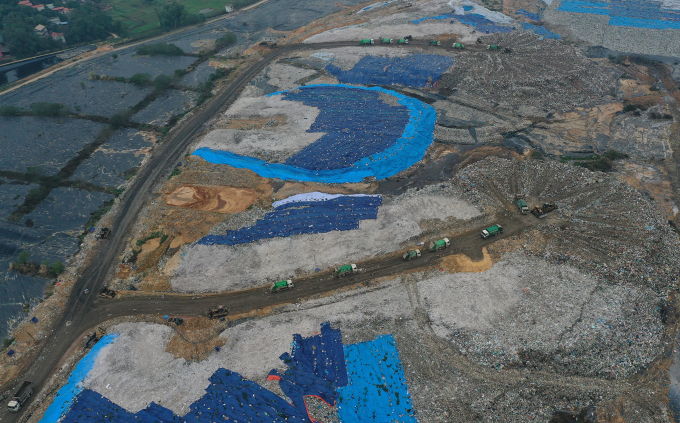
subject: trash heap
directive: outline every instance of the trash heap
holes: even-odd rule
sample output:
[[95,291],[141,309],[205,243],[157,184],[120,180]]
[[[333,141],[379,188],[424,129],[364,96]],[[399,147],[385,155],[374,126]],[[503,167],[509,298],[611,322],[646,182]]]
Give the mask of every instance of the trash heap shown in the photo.
[[609,25],[616,26],[658,29],[680,29],[680,11],[676,9],[663,8],[664,4],[660,2],[644,0],[613,0],[609,3],[601,2],[587,2],[571,0],[566,0],[561,2],[560,7],[556,10],[566,12],[610,16]]
[[420,54],[413,54],[406,57],[377,57],[369,55],[365,56],[359,60],[352,69],[344,71],[339,67],[331,63],[324,68],[341,82],[354,84],[397,85],[416,87],[424,87],[435,84],[444,72],[454,64],[454,58],[445,56]]
[[341,196],[326,200],[318,200],[283,204],[275,207],[275,211],[266,214],[264,219],[258,221],[252,226],[233,231],[229,231],[224,235],[208,235],[198,241],[199,244],[208,245],[234,245],[248,243],[276,237],[285,237],[302,234],[323,233],[333,231],[342,231],[358,229],[361,220],[377,218],[378,208],[382,203],[382,196]]

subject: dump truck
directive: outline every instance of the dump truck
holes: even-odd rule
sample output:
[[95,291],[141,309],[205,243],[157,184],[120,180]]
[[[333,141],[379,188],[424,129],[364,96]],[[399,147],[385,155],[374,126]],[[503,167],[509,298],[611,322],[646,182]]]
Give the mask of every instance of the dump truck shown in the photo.
[[488,238],[491,236],[499,235],[499,234],[503,233],[503,227],[497,224],[482,230],[481,235],[484,239]]
[[517,206],[520,212],[524,215],[528,213],[529,209],[527,204],[523,195],[517,195],[515,198],[514,202]]
[[384,38],[381,40],[381,44],[393,44],[393,39],[389,38]]
[[290,289],[294,288],[294,285],[291,280],[284,280],[273,283],[271,287],[271,292],[273,293],[278,292],[282,290]]
[[356,264],[349,264],[341,266],[340,266],[335,269],[335,275],[338,277],[343,277],[353,273],[357,272],[357,269]]
[[363,39],[361,40],[360,41],[360,45],[369,45],[374,44],[374,40],[372,39]]
[[207,316],[211,319],[215,319],[223,317],[226,317],[228,314],[228,309],[222,305],[217,306],[217,307],[209,309]]
[[108,287],[109,286],[104,286],[100,292],[99,292],[98,296],[102,298],[113,298],[116,296],[116,292]]
[[8,407],[9,411],[14,412],[18,412],[21,407],[32,394],[33,392],[33,383],[29,381],[24,381],[23,383],[14,395],[12,400],[8,403]]
[[465,46],[461,43],[453,43],[452,47],[455,49],[465,49]]
[[419,249],[413,249],[403,254],[403,260],[408,261],[421,257],[421,253]]
[[398,44],[407,44],[410,42],[406,39],[399,39],[398,42]]
[[488,45],[487,49],[490,50],[501,50],[501,46],[496,44],[490,44],[492,45]]
[[450,246],[450,242],[448,238],[444,238],[430,243],[429,247],[429,251],[434,252],[441,250]]
[[538,219],[543,218],[547,216],[547,214],[557,209],[556,205],[552,203],[544,203],[543,206],[539,207],[540,206],[535,206],[531,211]]
[[431,40],[429,43],[429,45],[438,46],[440,45],[440,41],[435,40]]

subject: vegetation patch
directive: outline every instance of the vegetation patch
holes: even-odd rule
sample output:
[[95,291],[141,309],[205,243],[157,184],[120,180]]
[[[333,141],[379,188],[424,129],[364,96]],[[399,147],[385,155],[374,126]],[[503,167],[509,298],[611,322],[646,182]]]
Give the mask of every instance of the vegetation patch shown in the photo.
[[628,155],[614,150],[609,150],[601,155],[597,154],[582,157],[564,156],[560,157],[562,162],[572,161],[574,165],[580,166],[588,169],[592,171],[599,171],[606,172],[612,170],[614,161],[628,158]]
[[158,55],[169,56],[179,56],[184,54],[183,50],[174,44],[157,43],[155,44],[149,44],[141,46],[136,49],[136,53],[139,55],[143,55],[154,56]]

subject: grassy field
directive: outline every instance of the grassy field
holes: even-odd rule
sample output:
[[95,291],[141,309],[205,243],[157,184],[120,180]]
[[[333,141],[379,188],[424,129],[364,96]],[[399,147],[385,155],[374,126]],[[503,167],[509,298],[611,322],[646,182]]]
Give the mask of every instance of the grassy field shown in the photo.
[[[111,8],[107,12],[112,18],[122,20],[124,24],[129,30],[131,35],[135,35],[159,28],[159,22],[155,10],[170,2],[162,0],[109,0],[105,3]],[[224,11],[224,6],[230,1],[220,0],[178,0],[178,3],[183,4],[189,14],[197,14],[200,10],[207,9],[213,9],[213,11]],[[235,3],[244,3],[237,0]],[[253,3],[256,1],[244,2],[247,3]]]

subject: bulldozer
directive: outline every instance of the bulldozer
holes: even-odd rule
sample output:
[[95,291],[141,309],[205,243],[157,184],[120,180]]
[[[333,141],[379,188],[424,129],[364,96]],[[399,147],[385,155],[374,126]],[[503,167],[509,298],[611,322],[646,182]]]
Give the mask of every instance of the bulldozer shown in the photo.
[[218,306],[210,309],[208,310],[207,316],[211,319],[216,319],[220,318],[225,317],[228,315],[228,310],[225,306],[221,305]]
[[98,296],[102,298],[107,298],[111,299],[115,297],[116,296],[116,292],[108,287],[108,285],[105,285],[99,293]]
[[537,206],[534,207],[531,211],[532,214],[538,218],[543,218],[547,216],[547,214],[557,209],[558,208],[555,204],[551,203],[544,203],[541,207]]

